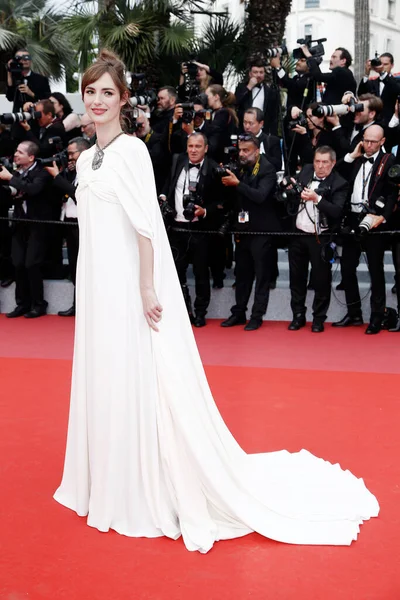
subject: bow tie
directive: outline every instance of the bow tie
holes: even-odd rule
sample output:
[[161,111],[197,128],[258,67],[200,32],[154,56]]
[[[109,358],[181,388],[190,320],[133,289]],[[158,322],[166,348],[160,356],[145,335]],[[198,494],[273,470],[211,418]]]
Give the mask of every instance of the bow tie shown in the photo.
[[358,132],[362,131],[364,126],[361,124],[357,124],[355,125],[354,126],[355,130]]
[[362,163],[364,164],[368,162],[372,164],[375,162],[373,157],[369,158],[365,157],[361,157]]
[[312,180],[312,181],[317,182],[321,182],[324,180],[320,178],[319,178],[315,176],[314,176]]
[[196,164],[193,164],[189,162],[188,169],[197,168],[195,169],[200,169],[200,163]]

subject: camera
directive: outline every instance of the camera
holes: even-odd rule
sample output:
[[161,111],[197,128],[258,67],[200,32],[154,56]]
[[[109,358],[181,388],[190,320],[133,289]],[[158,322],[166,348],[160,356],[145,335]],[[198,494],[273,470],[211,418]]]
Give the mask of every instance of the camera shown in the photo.
[[[14,57],[10,63],[7,67],[7,70],[11,73],[13,80],[13,84],[16,86],[23,84],[24,82],[23,72],[24,68],[20,57]],[[23,58],[30,59],[30,55],[27,55]]]
[[265,56],[268,58],[274,58],[278,56],[287,55],[288,53],[287,46],[283,45],[279,47],[268,48],[265,52]]
[[55,153],[52,157],[46,158],[36,158],[37,162],[43,166],[52,166],[55,161],[58,167],[68,168],[68,155],[67,150],[63,150],[63,145],[61,137],[57,136],[48,139],[49,144],[53,145]]
[[357,229],[355,233],[361,238],[365,236],[371,229],[373,224],[373,219],[372,215],[376,215],[380,213],[385,206],[386,200],[384,196],[379,196],[374,204],[374,207],[366,206],[362,209],[365,215],[360,222]]
[[238,135],[231,135],[231,146],[225,147],[224,150],[224,154],[226,157],[222,166],[219,165],[213,169],[213,174],[218,177],[222,178],[223,177],[229,176],[228,169],[233,172],[237,177],[240,171],[239,157],[238,142]]
[[[319,65],[322,61],[322,58],[325,53],[323,42],[327,41],[327,38],[321,38],[316,40],[312,40],[312,36],[309,35],[304,38],[297,39],[297,44],[305,45],[307,46],[311,54],[316,60]],[[301,48],[293,50],[293,59],[298,60],[304,58],[306,58]],[[312,44],[316,44],[313,47]]]
[[373,68],[379,67],[383,64],[382,63],[377,52],[375,52],[375,54],[374,58],[370,60],[371,66]]
[[167,223],[176,217],[177,213],[175,209],[171,207],[167,200],[161,197],[161,199],[159,196],[159,203],[162,216],[164,221]]
[[188,60],[182,63],[182,66],[186,67],[187,72],[183,74],[184,80],[183,88],[184,90],[184,99],[191,99],[199,94],[199,85],[197,81],[198,67],[193,61],[197,59],[195,55],[191,55]]
[[147,106],[151,107],[156,105],[157,101],[157,93],[153,90],[147,90],[141,94],[136,93],[131,96],[128,101],[132,107],[143,106]]
[[35,120],[39,119],[43,114],[39,111],[35,111],[33,106],[29,110],[25,112],[7,113],[0,115],[0,123],[8,125],[27,121],[31,120]]
[[298,117],[297,118],[290,121],[289,121],[288,125],[290,129],[294,129],[297,125],[298,126],[306,127],[308,123],[306,115],[304,113],[300,113]]
[[319,117],[328,117],[334,115],[340,116],[345,115],[349,113],[362,112],[364,109],[364,105],[361,103],[357,103],[355,99],[351,97],[349,104],[329,105],[320,105],[313,109],[312,112],[313,115]]
[[370,215],[366,215],[359,224],[358,229],[358,234],[362,237],[367,234],[370,230],[372,226],[373,222],[373,217]]
[[285,176],[279,184],[278,187],[277,200],[285,202],[291,198],[299,196],[305,187],[300,183],[294,179],[292,180],[286,177]]

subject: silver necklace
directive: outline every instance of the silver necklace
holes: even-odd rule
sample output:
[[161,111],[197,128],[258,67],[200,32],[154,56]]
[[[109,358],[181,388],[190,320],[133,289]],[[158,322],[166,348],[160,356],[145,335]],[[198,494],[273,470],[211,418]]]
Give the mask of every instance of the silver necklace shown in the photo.
[[121,132],[116,135],[111,141],[102,148],[100,148],[96,140],[96,151],[93,158],[92,163],[92,169],[94,170],[98,170],[101,166],[103,161],[104,155],[104,150],[114,142],[118,137],[124,133],[122,130]]

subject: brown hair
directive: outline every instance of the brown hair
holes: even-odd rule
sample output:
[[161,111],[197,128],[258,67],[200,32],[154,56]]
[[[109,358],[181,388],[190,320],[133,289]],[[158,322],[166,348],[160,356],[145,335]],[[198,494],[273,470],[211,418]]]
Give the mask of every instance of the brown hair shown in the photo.
[[221,85],[215,84],[211,84],[208,88],[212,94],[219,96],[222,106],[228,110],[237,127],[239,123],[238,118],[235,110],[233,107],[236,103],[236,99],[235,95],[231,92],[227,92]]
[[382,111],[383,109],[383,103],[381,99],[375,95],[370,93],[367,93],[360,96],[359,97],[359,101],[363,102],[368,101],[368,107],[369,111],[371,111],[375,112],[377,117]]
[[97,59],[85,72],[82,79],[81,90],[83,96],[87,86],[95,82],[106,73],[110,75],[115,85],[119,91],[121,97],[126,94],[129,90],[126,82],[124,70],[124,65],[116,54],[107,49],[103,49]]
[[42,110],[43,114],[51,114],[54,118],[55,116],[55,110],[54,105],[52,101],[48,99],[42,99],[44,100],[40,100],[36,103],[36,107],[38,105],[42,105],[43,109]]

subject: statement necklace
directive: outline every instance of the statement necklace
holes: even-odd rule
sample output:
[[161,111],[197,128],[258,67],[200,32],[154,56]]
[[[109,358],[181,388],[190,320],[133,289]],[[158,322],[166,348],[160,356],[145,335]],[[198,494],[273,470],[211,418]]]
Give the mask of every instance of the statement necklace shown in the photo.
[[96,142],[96,151],[93,158],[92,163],[92,169],[94,170],[98,170],[101,166],[103,161],[104,155],[104,150],[108,147],[120,136],[125,132],[122,131],[116,135],[111,141],[102,148],[100,148],[97,141]]

